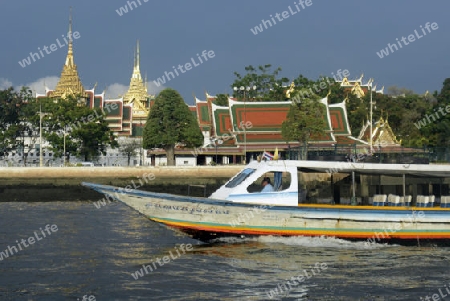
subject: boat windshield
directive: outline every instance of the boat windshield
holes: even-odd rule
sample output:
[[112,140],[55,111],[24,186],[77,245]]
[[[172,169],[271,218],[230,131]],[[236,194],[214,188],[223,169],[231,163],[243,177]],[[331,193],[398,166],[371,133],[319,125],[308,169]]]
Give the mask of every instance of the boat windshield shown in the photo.
[[235,187],[241,183],[257,169],[247,168],[242,171],[224,186],[228,188],[233,188]]

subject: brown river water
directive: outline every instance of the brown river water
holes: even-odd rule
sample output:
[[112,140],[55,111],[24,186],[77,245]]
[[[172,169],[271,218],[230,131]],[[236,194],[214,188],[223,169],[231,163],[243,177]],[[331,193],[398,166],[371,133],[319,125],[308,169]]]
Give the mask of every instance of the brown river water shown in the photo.
[[51,202],[14,202],[0,203],[0,300],[227,300],[421,300],[436,293],[440,300],[445,300],[449,283],[450,249],[444,247],[416,246],[376,245],[368,250],[362,242],[351,242],[339,239],[296,237],[289,238],[265,237],[246,239],[224,238],[213,243],[200,242],[148,219],[122,203],[112,202],[98,209],[93,205],[93,201]]

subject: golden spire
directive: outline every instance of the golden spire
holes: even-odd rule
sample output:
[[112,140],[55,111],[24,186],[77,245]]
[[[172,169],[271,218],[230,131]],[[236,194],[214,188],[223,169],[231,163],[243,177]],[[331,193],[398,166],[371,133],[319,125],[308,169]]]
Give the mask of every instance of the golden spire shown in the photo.
[[60,79],[54,91],[50,92],[50,97],[55,97],[65,98],[69,96],[80,96],[85,97],[86,95],[85,91],[83,87],[77,71],[77,67],[74,61],[73,50],[72,27],[72,9],[70,6],[69,23],[69,27],[68,36],[69,40],[68,49],[68,53],[66,59],[65,64],[61,73]]
[[146,92],[148,92],[148,86],[147,71],[145,74],[144,83]]
[[134,54],[134,59],[133,70],[133,74],[136,67],[136,47],[134,50],[133,56]]
[[69,34],[68,54],[66,58],[66,62],[65,65],[68,66],[74,66],[73,53],[73,49],[72,30],[72,7],[70,7],[69,22],[69,27],[68,36]]
[[136,67],[136,69],[139,73],[140,75],[139,65],[140,67],[140,57],[139,50],[140,52],[139,45],[139,40],[137,40],[137,51],[136,55],[137,59],[135,69]]
[[139,66],[140,64],[139,46],[139,40],[137,40],[137,44],[136,49],[134,55],[134,62],[132,78],[138,79],[138,80],[142,81],[142,79]]
[[143,80],[140,71],[140,52],[139,41],[138,39],[134,55],[134,63],[132,76],[130,82],[129,90],[123,95],[124,104],[133,104],[133,116],[147,117],[149,111],[147,99],[151,97],[151,95],[148,95],[147,90],[146,84]]

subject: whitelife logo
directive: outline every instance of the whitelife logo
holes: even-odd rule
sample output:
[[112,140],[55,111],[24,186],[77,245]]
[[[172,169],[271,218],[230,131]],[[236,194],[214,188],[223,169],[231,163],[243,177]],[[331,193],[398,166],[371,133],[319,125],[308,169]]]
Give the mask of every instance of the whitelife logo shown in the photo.
[[[249,30],[255,35],[259,34],[257,33],[262,33],[264,30],[277,24],[275,18],[280,22],[298,13],[303,10],[312,5],[312,0],[300,0],[297,2],[299,3],[295,2],[294,3],[296,10],[292,9],[290,5],[288,7],[289,11],[283,11],[281,14],[277,12],[274,19],[273,14],[269,15],[270,19],[271,20],[266,20],[262,19],[260,24]],[[301,10],[300,8],[301,5]]]
[[[22,247],[26,248],[41,240],[46,237],[51,235],[53,233],[57,232],[58,228],[56,224],[51,225],[51,227],[48,223],[44,228],[45,229],[39,228],[40,231],[40,235],[39,232],[38,231],[34,231],[34,236],[31,236],[27,239],[21,239],[21,241],[16,240],[17,246],[8,246],[6,250],[1,252],[0,253],[0,261],[1,261],[19,252],[23,250]],[[41,233],[42,236],[40,236]]]
[[[143,276],[150,273],[148,271],[152,272],[157,269],[156,263],[155,263],[152,258],[152,263],[148,265],[142,265],[142,268],[133,273],[131,273],[131,276],[136,280]],[[171,250],[169,253],[170,257],[165,255],[162,259],[163,262],[161,262],[161,258],[157,257],[156,261],[159,265],[159,267],[161,267],[165,264],[170,262],[172,258],[172,261],[181,257],[180,251],[179,251],[177,246],[176,245],[175,250],[178,255],[179,256],[174,256],[174,255]],[[192,251],[193,249],[192,245],[190,244],[181,244],[179,247],[182,253],[182,254],[186,254],[186,251]],[[145,270],[145,275],[144,273]]]
[[38,48],[38,52],[40,53],[36,53],[30,52],[29,56],[21,61],[18,62],[21,67],[24,68],[29,65],[31,65],[32,61],[35,62],[40,59],[44,57],[43,49],[47,55],[58,50],[59,49],[64,47],[69,44],[69,43],[72,39],[73,36],[74,39],[78,39],[81,37],[79,31],[74,31],[76,32],[68,32],[67,36],[63,35],[62,35],[64,42],[65,43],[60,42],[59,38],[56,39],[57,44],[53,43],[49,47],[45,45],[42,50],[39,46]]
[[[197,52],[197,58],[199,62],[198,65],[193,57],[191,60],[192,64],[188,62],[183,65],[179,64],[177,67],[173,66],[173,71],[175,72],[176,76],[175,76],[173,72],[169,71],[169,72],[166,71],[163,76],[153,81],[157,87],[158,87],[163,84],[164,84],[172,79],[181,75],[177,72],[177,68],[181,73],[185,73],[190,70],[192,69],[192,65],[196,67],[202,64],[203,63],[202,56],[206,63],[209,57],[211,59],[215,57],[215,54],[213,50],[203,50],[201,57]],[[169,77],[172,76],[172,78]],[[182,68],[184,67],[185,69]]]
[[[420,35],[417,30],[414,30],[414,34],[410,34],[406,39],[406,37],[402,36],[401,41],[402,41],[404,46],[406,46],[413,42],[417,39],[417,40],[427,35],[427,33],[424,28],[420,25],[421,30],[423,34],[424,35]],[[375,53],[381,58],[379,59],[381,59],[388,56],[389,54],[399,50],[396,44],[392,44],[388,43],[386,48],[382,49],[378,52]],[[432,30],[436,30],[439,28],[437,23],[435,22],[432,23],[428,22],[425,25],[426,30],[427,28],[428,33],[431,33],[430,27]],[[398,40],[400,39],[396,38],[397,43],[400,48],[402,48],[402,43]],[[409,43],[405,40],[408,39]]]
[[[134,8],[138,8],[138,6],[137,4],[138,2],[139,6],[142,6],[142,2],[145,3],[149,2],[149,0],[137,0],[136,1],[127,1],[127,5],[123,5],[125,6],[118,8],[120,9],[116,9],[117,14],[120,16],[121,16],[129,12],[128,9],[129,6],[130,9],[130,13]],[[135,2],[137,1],[137,3]],[[128,7],[127,6],[128,4]]]

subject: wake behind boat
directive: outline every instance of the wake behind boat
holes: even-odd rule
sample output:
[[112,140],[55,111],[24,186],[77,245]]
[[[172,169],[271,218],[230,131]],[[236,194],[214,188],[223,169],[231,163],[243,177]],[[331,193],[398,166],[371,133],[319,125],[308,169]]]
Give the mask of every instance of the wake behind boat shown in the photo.
[[[286,236],[328,236],[347,239],[358,239],[370,242],[401,242],[405,243],[426,240],[445,242],[450,238],[450,208],[446,208],[450,198],[442,192],[449,187],[450,165],[424,165],[376,164],[341,162],[303,161],[280,160],[276,161],[251,162],[208,198],[193,197],[133,190],[126,191],[118,187],[88,183],[81,183],[85,186],[123,202],[152,220],[180,230],[198,239],[206,241],[223,236],[258,236],[263,235]],[[299,175],[310,172],[330,174],[332,187],[340,184],[333,182],[333,175],[342,174],[351,175],[351,205],[333,204],[341,198],[335,194],[332,198],[314,201],[325,201],[329,204],[308,204],[307,192],[299,187]],[[440,184],[439,195],[406,195],[406,190],[416,192],[418,186],[426,184],[431,178]],[[382,187],[382,177],[391,177],[397,189],[403,192],[403,196],[392,194],[388,195],[380,193],[389,187]],[[264,177],[273,183],[273,192],[260,192],[259,184]],[[376,185],[363,186],[364,177],[378,177],[381,181]],[[357,185],[360,195],[366,195],[375,188],[379,193],[370,197],[356,197]],[[415,184],[419,178],[422,184]]]

